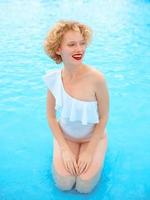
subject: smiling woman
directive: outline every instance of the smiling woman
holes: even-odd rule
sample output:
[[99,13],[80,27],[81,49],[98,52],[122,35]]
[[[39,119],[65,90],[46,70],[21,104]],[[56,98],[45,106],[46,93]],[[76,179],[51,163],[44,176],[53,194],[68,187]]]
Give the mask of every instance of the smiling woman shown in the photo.
[[[74,184],[76,190],[82,193],[88,193],[95,187],[100,177],[107,148],[107,143],[106,126],[108,118],[109,108],[109,97],[106,82],[103,74],[95,69],[83,63],[83,60],[86,49],[91,39],[91,29],[87,26],[78,22],[68,21],[61,21],[49,32],[45,42],[45,49],[47,54],[57,63],[63,62],[64,66],[63,68],[56,70],[51,70],[44,76],[44,80],[48,88],[47,99],[47,114],[48,122],[54,136],[53,168],[53,176],[57,186],[63,190],[71,190]],[[59,109],[61,112],[60,119],[56,119],[56,113]]]
[[81,39],[80,44],[85,46],[86,45],[90,42],[92,34],[92,30],[87,26],[78,22],[71,23],[63,21],[60,21],[50,30],[44,44],[45,51],[47,54],[49,56],[58,64],[62,62],[62,58],[57,51],[59,51],[58,50],[64,41],[65,41],[68,47],[72,47],[76,46],[76,44],[75,37],[68,39],[68,41],[66,41],[64,40],[68,38],[67,37],[66,35],[68,31],[74,31],[74,33],[81,33]]
[[[63,61],[63,63],[66,62],[68,63],[69,61],[71,62],[72,60],[76,61],[76,60],[81,62],[85,52],[86,48],[86,43],[83,37],[80,32],[77,32],[70,30],[64,36],[60,47],[58,48],[57,53],[59,55],[60,55]],[[65,49],[65,51],[62,51],[62,49]]]
[[[42,84],[42,76],[47,69],[51,74],[51,81],[50,85],[57,96],[57,117],[60,118],[60,114],[64,108],[64,100],[67,107],[63,115],[75,120],[76,115],[72,112],[71,105],[75,104],[78,116],[78,121],[73,121],[63,124],[61,119],[59,119],[61,131],[64,137],[68,137],[71,150],[78,150],[83,151],[89,140],[79,145],[70,142],[73,136],[78,137],[87,132],[88,127],[92,127],[95,122],[93,110],[97,107],[91,103],[85,110],[91,109],[84,116],[88,115],[88,126],[84,125],[86,118],[81,118],[81,110],[84,104],[80,105],[77,101],[90,100],[94,101],[96,92],[91,81],[87,82],[85,78],[92,79],[88,73],[84,74],[76,79],[72,79],[71,72],[66,77],[67,70],[62,70],[63,89],[62,84],[57,78],[61,74],[54,76],[54,72],[58,71],[63,64],[58,65],[48,56],[43,54],[41,47],[41,39],[50,26],[59,19],[76,19],[86,23],[92,28],[94,37],[82,60],[86,64],[90,64],[92,69],[96,66],[96,69],[102,71],[107,79],[111,97],[111,107],[107,129],[108,143],[109,147],[106,154],[104,167],[100,179],[93,192],[85,196],[76,194],[75,189],[68,194],[71,200],[95,199],[102,200],[148,200],[150,196],[150,141],[150,125],[149,121],[150,115],[150,109],[149,109],[150,99],[150,0],[126,0],[122,1],[118,0],[113,1],[83,0],[79,1],[53,0],[32,0],[26,1],[12,0],[0,0],[0,56],[0,149],[0,200],[14,200],[36,199],[51,200],[66,199],[66,193],[59,191],[55,186],[50,167],[52,163],[52,157],[57,163],[59,174],[58,178],[63,180],[62,187],[70,183],[67,179],[61,178],[65,168],[61,157],[57,154],[59,149],[62,156],[62,150],[60,144],[53,136],[53,132],[49,129],[45,119],[45,97],[47,87]],[[104,153],[99,149],[98,156],[95,160],[100,161],[100,152]],[[59,145],[53,147],[52,143],[55,139]],[[56,150],[57,159],[53,157],[53,150]],[[78,176],[74,176],[71,180],[76,179],[75,186],[78,181]],[[61,88],[55,86],[59,83],[61,84]],[[63,101],[63,107],[58,105]],[[70,135],[65,135],[63,130],[66,129],[65,133]],[[77,185],[81,192],[81,186]],[[62,168],[58,167],[61,162]],[[98,170],[93,169],[93,173]],[[62,93],[58,92],[60,88]],[[58,91],[54,91],[57,87]],[[61,94],[60,99],[58,94]]]

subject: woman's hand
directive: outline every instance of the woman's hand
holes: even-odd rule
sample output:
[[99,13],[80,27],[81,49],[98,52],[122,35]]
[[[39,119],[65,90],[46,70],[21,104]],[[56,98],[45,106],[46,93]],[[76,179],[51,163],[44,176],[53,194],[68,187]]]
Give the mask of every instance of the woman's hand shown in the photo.
[[76,175],[78,175],[78,168],[75,156],[71,151],[72,150],[63,150],[62,152],[62,156],[65,167],[68,172],[75,176]]
[[85,173],[90,165],[92,161],[93,157],[93,154],[91,152],[85,151],[80,154],[79,155],[78,163],[79,175],[82,173]]

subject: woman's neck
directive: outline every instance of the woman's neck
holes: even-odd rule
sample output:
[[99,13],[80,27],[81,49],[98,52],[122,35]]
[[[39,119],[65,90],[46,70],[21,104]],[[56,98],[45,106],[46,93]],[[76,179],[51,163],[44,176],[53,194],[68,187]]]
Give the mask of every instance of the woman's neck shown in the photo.
[[86,66],[83,64],[82,64],[78,66],[70,66],[64,65],[64,67],[62,71],[63,76],[67,77],[67,79],[71,80],[75,80],[80,77],[81,77],[82,74],[85,70]]

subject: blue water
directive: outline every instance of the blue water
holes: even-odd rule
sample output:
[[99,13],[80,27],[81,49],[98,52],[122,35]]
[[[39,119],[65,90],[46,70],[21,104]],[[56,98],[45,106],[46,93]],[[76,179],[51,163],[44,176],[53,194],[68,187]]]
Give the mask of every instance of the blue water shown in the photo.
[[[0,200],[58,200],[62,199],[83,200],[95,200],[99,199],[104,200],[150,200],[150,149],[149,145],[150,137],[150,125],[149,121],[150,115],[149,107],[150,97],[150,0],[94,0],[90,1],[86,0],[78,0],[74,1],[64,0],[47,1],[41,0],[17,0],[9,1],[0,0],[0,7],[0,101]],[[88,195],[79,194],[74,191],[68,192],[59,191],[54,184],[50,168],[52,157],[52,135],[47,123],[46,114],[46,93],[47,89],[41,77],[52,67],[59,67],[44,54],[43,47],[43,41],[50,26],[60,19],[73,19],[82,21],[91,26],[94,32],[93,41],[89,47],[85,58],[85,62],[101,70],[105,75],[108,84],[110,96],[110,117],[107,125],[109,144],[104,167],[101,179],[94,191]]]

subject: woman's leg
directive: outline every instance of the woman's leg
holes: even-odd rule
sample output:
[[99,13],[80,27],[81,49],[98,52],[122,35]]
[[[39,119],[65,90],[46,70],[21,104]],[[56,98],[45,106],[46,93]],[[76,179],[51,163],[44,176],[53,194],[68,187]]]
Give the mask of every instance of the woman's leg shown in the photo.
[[[54,146],[53,151],[53,158],[52,171],[53,177],[57,187],[62,190],[64,191],[69,190],[71,190],[76,181],[76,177],[70,174],[65,168],[61,155],[61,150],[58,143],[56,139],[54,137],[54,141],[53,146]],[[79,152],[79,151],[80,144],[70,141],[66,139],[67,142],[69,146],[71,151],[75,154],[76,158],[77,159]]]
[[[107,136],[104,137],[104,138],[100,140],[99,144],[98,144],[93,157],[93,160],[87,171],[78,176],[76,180],[76,190],[81,193],[87,193],[91,192],[94,187],[95,187],[99,180],[102,170],[105,157],[105,155],[107,148]],[[80,150],[79,154],[84,151],[86,151],[86,150],[88,143],[88,142],[82,144],[81,143]]]

